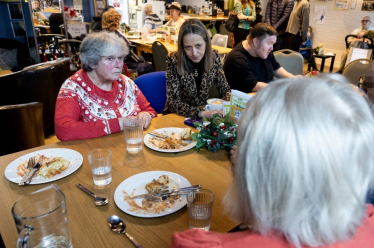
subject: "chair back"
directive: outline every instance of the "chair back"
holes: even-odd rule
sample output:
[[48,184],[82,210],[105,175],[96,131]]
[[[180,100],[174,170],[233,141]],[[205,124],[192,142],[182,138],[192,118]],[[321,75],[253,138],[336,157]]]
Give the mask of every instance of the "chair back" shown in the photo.
[[303,65],[304,61],[302,55],[299,53],[288,49],[285,49],[274,52],[274,54],[275,58],[280,65],[287,71],[293,74],[294,75],[302,75],[303,73]]
[[54,120],[55,108],[57,96],[62,84],[69,76],[70,71],[69,68],[69,59],[66,58],[61,60],[56,60],[27,67],[17,73],[13,73],[2,76],[0,76],[0,88],[2,89],[0,92],[0,106],[8,105],[21,104],[32,102],[39,102],[43,103],[43,125],[45,129],[51,128],[52,132],[54,127]]
[[214,35],[211,41],[212,45],[215,45],[223,47],[227,47],[228,39],[229,36],[227,35],[218,34]]
[[153,109],[158,113],[162,113],[164,109],[166,101],[166,71],[161,71],[159,72],[154,72],[142,75],[136,78],[134,82],[139,88]]
[[220,34],[225,35],[227,35],[228,36],[227,47],[233,48],[232,33],[231,34],[228,30],[227,32],[226,25],[227,24],[221,24],[219,30],[220,28]]
[[342,75],[346,77],[349,81],[351,83],[357,86],[357,83],[361,75],[365,74],[369,69],[371,66],[371,61],[367,59],[360,59],[350,62],[343,70]]
[[161,42],[157,41],[155,41],[152,45],[152,52],[153,58],[155,65],[156,71],[166,71],[166,58],[168,54],[168,50],[166,48]]
[[30,103],[17,105],[9,105],[0,107],[0,120],[1,118],[0,127],[2,131],[2,141],[0,144],[0,156],[44,145],[45,144],[43,128],[43,120],[42,116],[43,110],[43,103],[34,102]]

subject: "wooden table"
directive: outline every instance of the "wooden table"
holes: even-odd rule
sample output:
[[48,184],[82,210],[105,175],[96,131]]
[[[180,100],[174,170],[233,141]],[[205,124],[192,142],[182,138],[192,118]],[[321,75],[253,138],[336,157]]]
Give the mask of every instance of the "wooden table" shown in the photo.
[[[145,247],[170,247],[172,232],[188,230],[188,212],[186,207],[172,214],[157,218],[140,218],[131,216],[121,211],[114,203],[114,193],[118,185],[128,177],[146,171],[160,170],[173,172],[184,176],[192,185],[199,184],[215,193],[215,197],[211,227],[211,231],[227,232],[237,225],[223,213],[222,199],[232,180],[232,175],[229,169],[229,162],[228,153],[222,150],[215,153],[203,149],[198,153],[193,149],[180,153],[162,153],[151,150],[144,146],[143,152],[146,164],[135,167],[126,160],[126,150],[123,132],[98,138],[78,141],[62,142],[56,143],[0,157],[1,175],[2,179],[0,185],[1,198],[0,205],[2,212],[0,216],[0,232],[6,247],[16,247],[17,232],[11,212],[12,205],[22,196],[47,186],[48,184],[20,186],[7,180],[4,175],[4,171],[7,165],[18,157],[33,151],[50,148],[68,148],[80,152],[84,158],[82,166],[74,173],[64,178],[54,182],[59,186],[66,196],[67,211],[69,226],[71,231],[74,248],[99,247],[133,247],[132,243],[123,235],[114,234],[108,227],[107,221],[110,216],[114,214],[122,218],[126,223],[128,232]],[[112,183],[103,187],[94,186],[91,172],[87,157],[89,151],[97,148],[106,148],[112,150]],[[186,127],[183,123],[184,117],[176,115],[167,115],[153,119],[151,125],[144,133],[163,127]],[[101,196],[109,198],[109,205],[98,207],[94,205],[93,198],[76,188],[77,182]]]
[[331,60],[329,72],[332,73],[334,65],[335,56],[337,55],[334,54],[332,55],[314,55],[315,58],[319,58],[322,59],[320,70],[321,74],[322,73],[324,69],[325,61],[326,59],[331,58]]
[[[140,56],[142,51],[145,52],[153,54],[152,53],[152,43],[148,43],[145,39],[129,39],[130,42],[137,45],[137,55]],[[165,46],[169,52],[173,52],[177,51],[177,45],[165,42],[160,39],[156,40],[158,41],[165,45]],[[214,45],[212,45],[212,48],[217,50],[219,54],[227,54],[233,49],[231,48],[223,47]]]
[[[187,20],[188,19],[197,19],[201,21],[224,21],[228,19],[228,16],[219,16],[221,17],[215,16],[198,15],[194,14],[181,14],[181,17]],[[170,16],[169,16],[164,19],[167,21],[171,20],[170,19]]]

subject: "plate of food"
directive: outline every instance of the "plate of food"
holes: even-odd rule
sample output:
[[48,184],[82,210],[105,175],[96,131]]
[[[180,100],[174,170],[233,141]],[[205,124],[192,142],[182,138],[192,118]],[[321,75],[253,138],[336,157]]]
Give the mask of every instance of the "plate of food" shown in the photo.
[[83,159],[82,155],[78,152],[74,150],[62,148],[54,148],[50,149],[46,149],[33,152],[22,156],[13,161],[6,167],[5,172],[5,177],[10,181],[18,184],[27,170],[27,166],[28,160],[32,157],[34,157],[36,161],[42,161],[41,166],[39,170],[32,180],[30,184],[41,184],[50,182],[58,180],[67,176],[73,173],[82,165]]
[[188,150],[196,146],[197,141],[192,140],[191,135],[193,133],[190,128],[179,128],[170,127],[166,128],[157,129],[151,132],[147,133],[144,137],[144,143],[147,147],[156,151],[169,153],[180,152]]
[[148,171],[130,177],[123,181],[116,189],[114,195],[114,199],[117,206],[119,208],[124,212],[130,215],[146,218],[150,218],[159,217],[171,214],[179,210],[187,204],[186,195],[177,195],[169,197],[165,200],[161,201],[153,201],[146,198],[136,198],[132,199],[131,197],[137,195],[151,193],[156,193],[168,189],[176,189],[191,186],[190,182],[182,176],[175,173],[164,171]]

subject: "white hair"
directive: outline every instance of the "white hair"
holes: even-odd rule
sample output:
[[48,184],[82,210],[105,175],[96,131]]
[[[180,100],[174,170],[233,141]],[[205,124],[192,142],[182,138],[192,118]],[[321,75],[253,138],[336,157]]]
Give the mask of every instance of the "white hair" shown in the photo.
[[265,235],[271,231],[283,236],[293,245],[321,246],[351,239],[355,234],[356,227],[360,226],[365,215],[366,208],[364,203],[366,194],[374,182],[374,118],[365,99],[350,86],[342,76],[325,76],[317,78],[286,79],[271,83],[257,94],[247,106],[241,117],[238,129],[238,162],[234,174],[235,179],[225,197],[225,207],[235,220],[251,226],[253,231]]

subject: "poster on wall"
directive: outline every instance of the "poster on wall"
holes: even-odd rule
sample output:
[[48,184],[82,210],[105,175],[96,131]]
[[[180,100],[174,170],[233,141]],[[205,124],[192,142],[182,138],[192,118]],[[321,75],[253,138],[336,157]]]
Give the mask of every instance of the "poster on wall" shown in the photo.
[[362,6],[361,10],[364,11],[374,11],[374,1],[372,0],[364,0],[362,4]]
[[315,24],[323,24],[324,26],[326,17],[327,10],[327,6],[315,6],[314,16],[314,20]]
[[23,19],[23,15],[22,11],[21,4],[17,3],[8,3],[8,6],[10,18],[11,20],[18,19]]
[[335,9],[340,10],[348,10],[349,4],[349,0],[335,0]]
[[25,23],[22,21],[18,22],[12,22],[12,27],[14,35],[15,38],[19,37],[23,37],[27,34],[26,33]]

